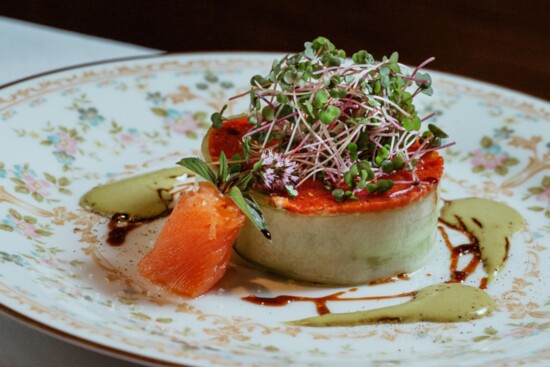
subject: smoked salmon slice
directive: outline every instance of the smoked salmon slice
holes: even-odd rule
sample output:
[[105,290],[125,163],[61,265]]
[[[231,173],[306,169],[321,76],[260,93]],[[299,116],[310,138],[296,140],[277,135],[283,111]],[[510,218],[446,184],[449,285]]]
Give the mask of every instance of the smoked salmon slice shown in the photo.
[[173,211],[162,229],[153,248],[141,261],[139,265],[139,271],[142,276],[154,283],[173,293],[189,297],[196,297],[205,293],[215,285],[226,272],[231,254],[233,243],[246,221],[246,217],[233,201],[219,192],[215,186],[209,183],[201,182],[197,189],[191,189],[187,192],[182,192]]

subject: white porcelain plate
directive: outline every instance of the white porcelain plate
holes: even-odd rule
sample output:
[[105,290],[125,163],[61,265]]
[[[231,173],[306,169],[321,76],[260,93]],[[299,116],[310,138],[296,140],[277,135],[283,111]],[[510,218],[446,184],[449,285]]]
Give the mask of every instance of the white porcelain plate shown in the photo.
[[[550,104],[491,85],[433,72],[435,95],[419,99],[418,105],[425,113],[436,112],[435,122],[443,127],[458,144],[445,151],[446,174],[442,183],[442,198],[447,199],[475,196],[505,201],[526,217],[527,227],[513,238],[507,267],[487,289],[498,307],[491,316],[474,322],[441,324],[427,323],[327,328],[290,327],[281,322],[316,315],[315,305],[310,302],[297,302],[281,307],[258,306],[240,299],[251,294],[266,296],[293,295],[316,297],[346,290],[346,297],[389,295],[411,291],[449,279],[449,252],[440,236],[438,258],[430,266],[405,280],[352,290],[295,283],[255,269],[236,257],[224,279],[206,295],[194,300],[166,295],[137,276],[136,264],[153,242],[162,221],[152,222],[133,231],[123,247],[111,247],[106,244],[106,220],[82,210],[77,203],[82,194],[97,184],[174,165],[183,156],[197,154],[210,115],[230,97],[246,91],[251,75],[266,73],[276,54],[215,54],[171,55],[105,63],[53,73],[4,87],[0,92],[0,299],[4,310],[46,329],[90,346],[150,363],[201,366],[405,365],[410,366],[509,366],[550,364]],[[362,310],[403,302],[403,298],[381,301],[329,302],[331,312]],[[246,98],[229,106],[229,113],[242,113],[247,107]],[[481,270],[468,279],[468,284],[478,285],[483,275]],[[456,245],[465,240],[447,230]]]

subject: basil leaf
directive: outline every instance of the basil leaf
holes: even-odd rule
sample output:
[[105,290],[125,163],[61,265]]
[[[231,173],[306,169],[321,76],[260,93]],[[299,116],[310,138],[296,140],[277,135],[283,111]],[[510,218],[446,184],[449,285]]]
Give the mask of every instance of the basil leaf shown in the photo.
[[271,235],[266,224],[260,209],[253,197],[248,194],[242,194],[241,190],[238,187],[234,186],[226,193],[226,196],[230,197],[235,203],[243,212],[247,217],[262,233],[265,237],[271,240]]
[[245,192],[251,188],[255,180],[254,177],[251,172],[247,172],[246,174],[240,176],[237,180],[234,186],[236,186],[243,192]]
[[196,174],[202,177],[214,185],[218,184],[217,183],[216,175],[209,166],[200,159],[195,157],[188,157],[180,160],[177,164],[178,164],[190,170]]
[[219,159],[218,179],[219,183],[224,183],[226,182],[229,175],[229,169],[227,161],[227,159],[224,152],[221,152]]
[[231,175],[236,174],[240,172],[242,167],[241,163],[236,163],[234,162],[240,161],[244,158],[239,154],[235,154],[235,156],[234,154],[229,162],[228,161],[229,167],[229,175]]

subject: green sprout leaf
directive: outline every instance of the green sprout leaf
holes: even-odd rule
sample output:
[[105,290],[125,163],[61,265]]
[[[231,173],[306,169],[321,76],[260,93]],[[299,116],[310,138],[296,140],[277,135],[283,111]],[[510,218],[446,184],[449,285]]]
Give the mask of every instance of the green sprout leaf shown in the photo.
[[403,153],[401,152],[399,152],[393,159],[391,162],[393,167],[395,170],[399,170],[403,168],[405,164],[405,157]]
[[424,81],[418,81],[417,80],[416,85],[423,89],[427,89],[431,87],[432,81],[431,76],[427,73],[423,73],[419,72],[416,74],[416,78]]
[[345,192],[341,189],[334,189],[332,192],[332,196],[337,200],[335,201],[341,202],[345,200]]
[[348,151],[349,152],[351,161],[354,162],[358,160],[357,145],[358,144],[351,142],[353,143],[349,143],[347,147]]
[[382,193],[388,191],[392,189],[395,183],[391,180],[386,180],[380,179],[382,180],[379,180],[375,183],[371,183],[367,184],[366,188],[369,193]]
[[382,163],[381,168],[383,172],[387,174],[391,173],[394,169],[392,162],[388,160],[384,160]]
[[267,121],[273,121],[275,118],[275,112],[273,108],[269,106],[264,106],[264,107],[262,110],[262,117]]
[[337,119],[340,115],[340,109],[337,107],[330,105],[332,106],[329,106],[320,113],[319,117],[321,122],[325,124],[332,124],[336,118]]
[[352,55],[352,60],[357,64],[370,64],[374,63],[374,57],[366,51],[365,50],[361,50]]
[[[437,126],[433,124],[428,124],[428,128],[429,130],[435,137],[443,139],[449,137],[447,133],[445,133],[442,129]],[[489,146],[491,145],[490,143]]]
[[222,116],[227,107],[227,105],[224,105],[221,110],[220,112],[216,112],[211,115],[211,119],[212,125],[214,128],[219,128],[222,126],[223,122],[223,118]]
[[261,75],[254,75],[251,79],[250,84],[254,87],[258,86],[266,87],[270,85],[271,83],[272,82],[268,79],[267,79]]
[[293,198],[297,197],[298,196],[298,192],[295,187],[289,184],[286,184],[285,186],[285,190],[290,197]]
[[316,93],[314,98],[313,101],[313,106],[320,108],[322,108],[328,101],[328,94],[323,88]]

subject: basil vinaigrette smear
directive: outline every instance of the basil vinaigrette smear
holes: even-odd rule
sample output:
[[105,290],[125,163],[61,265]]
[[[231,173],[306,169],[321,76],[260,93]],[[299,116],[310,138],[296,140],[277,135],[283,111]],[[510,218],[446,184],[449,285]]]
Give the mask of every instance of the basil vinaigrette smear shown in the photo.
[[[419,159],[427,153],[450,146],[455,143],[442,145],[442,140],[448,137],[440,128],[426,121],[434,115],[420,116],[413,103],[415,97],[420,94],[433,95],[431,76],[420,69],[435,59],[431,57],[413,69],[398,63],[399,54],[395,52],[390,56],[377,60],[365,50],[358,51],[347,60],[345,51],[338,49],[326,38],[319,37],[311,42],[306,42],[304,51],[275,60],[268,74],[252,76],[250,91],[232,98],[248,97],[250,101],[249,118],[251,130],[242,137],[243,154],[227,158],[223,153],[218,161],[210,163],[219,167],[217,174],[204,162],[196,158],[184,158],[179,163],[217,186],[221,192],[230,196],[252,221],[264,234],[269,233],[259,207],[247,192],[252,188],[268,194],[286,194],[292,198],[299,195],[301,185],[309,179],[320,180],[337,201],[358,200],[356,194],[365,190],[372,194],[384,193],[392,189],[395,184],[410,184],[408,188],[390,194],[398,195],[426,182],[421,181],[415,171]],[[412,180],[394,182],[387,175],[400,170],[411,172]],[[220,128],[226,119],[223,115],[227,106],[211,116],[213,127]]]

